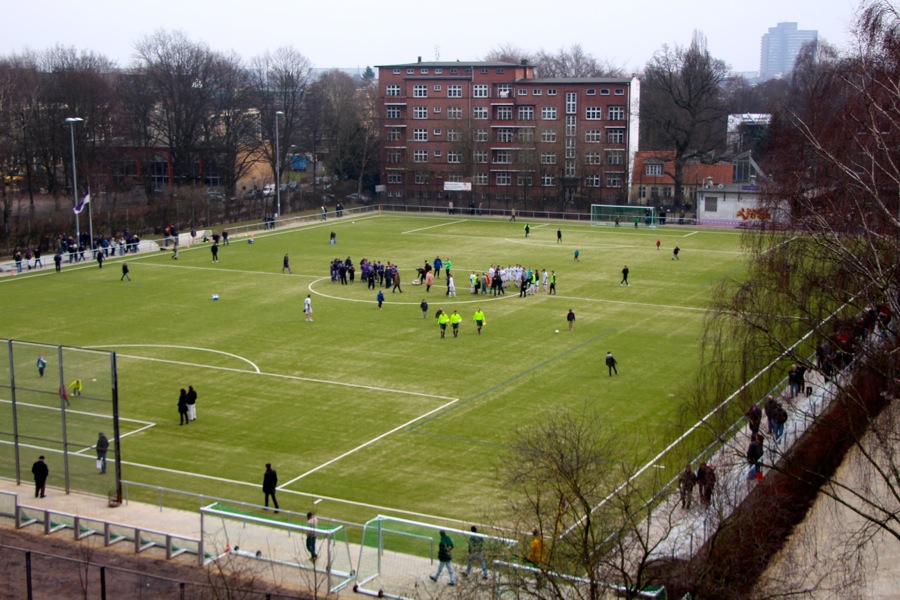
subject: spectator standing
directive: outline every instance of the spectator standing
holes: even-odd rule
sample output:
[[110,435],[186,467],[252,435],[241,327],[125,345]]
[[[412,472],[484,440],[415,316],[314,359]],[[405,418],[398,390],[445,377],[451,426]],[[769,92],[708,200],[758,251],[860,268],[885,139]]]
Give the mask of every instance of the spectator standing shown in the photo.
[[265,506],[269,507],[269,498],[271,497],[276,514],[279,508],[279,505],[276,498],[276,490],[278,481],[277,472],[272,467],[270,463],[267,463],[263,481],[262,489],[265,496]]
[[438,551],[439,566],[436,574],[429,578],[436,583],[445,567],[449,574],[450,580],[448,585],[455,586],[455,574],[452,567],[452,551],[454,547],[452,540],[444,530],[441,530]]
[[107,469],[107,454],[109,447],[109,441],[103,432],[99,432],[97,441],[95,445],[95,449],[97,454],[97,466],[100,470],[99,474],[105,474]]
[[566,319],[568,323],[568,331],[572,331],[574,327],[574,323],[576,319],[574,311],[570,308],[567,314]]
[[212,262],[217,263],[218,261],[218,254],[219,248],[218,243],[217,241],[212,244],[211,248]]
[[614,371],[617,376],[618,375],[617,368],[617,361],[614,357],[611,351],[609,351],[606,356],[605,362],[609,372],[609,376],[613,376],[612,375]]
[[32,467],[32,472],[35,484],[35,497],[45,498],[45,491],[46,481],[49,476],[49,468],[45,462],[45,458],[42,454]]
[[190,384],[189,386],[186,399],[188,411],[188,420],[192,421],[196,420],[196,405],[198,394]]
[[47,362],[43,355],[44,354],[39,354],[36,365],[39,372],[39,376],[42,377],[44,376],[44,372],[47,365]]
[[422,310],[423,318],[423,319],[427,318],[428,310],[428,304],[426,300],[424,299],[423,298],[420,304],[420,309]]
[[307,512],[307,525],[313,529],[311,531],[307,531],[306,542],[306,547],[310,555],[310,559],[314,562],[317,558],[316,546],[317,538],[315,529],[318,524],[318,520],[313,512]]
[[285,253],[283,260],[282,275],[286,269],[290,275],[291,273],[292,275],[289,258],[289,254]]
[[690,464],[687,464],[685,468],[679,476],[679,488],[682,508],[688,510],[691,508],[691,503],[694,485],[697,481],[697,476],[693,471]]
[[189,424],[188,413],[187,397],[187,393],[185,389],[181,388],[177,406],[180,418],[180,424],[178,425]]

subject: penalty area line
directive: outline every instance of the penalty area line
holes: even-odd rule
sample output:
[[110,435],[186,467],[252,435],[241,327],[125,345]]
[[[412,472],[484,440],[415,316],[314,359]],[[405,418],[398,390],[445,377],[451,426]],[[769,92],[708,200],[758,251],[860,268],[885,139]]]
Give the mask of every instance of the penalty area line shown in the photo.
[[463,219],[464,220],[458,220],[442,223],[435,225],[405,231],[401,232],[401,235],[405,234],[418,232],[427,230],[461,223],[465,223],[467,221]]

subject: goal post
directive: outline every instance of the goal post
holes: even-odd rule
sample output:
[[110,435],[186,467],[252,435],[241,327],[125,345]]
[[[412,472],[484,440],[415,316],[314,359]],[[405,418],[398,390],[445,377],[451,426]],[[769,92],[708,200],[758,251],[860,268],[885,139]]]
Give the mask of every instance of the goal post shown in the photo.
[[[201,539],[204,566],[227,556],[236,556],[251,560],[264,561],[276,565],[325,574],[329,591],[335,593],[350,583],[355,575],[352,565],[350,548],[345,527],[339,524],[323,524],[324,519],[319,516],[319,524],[315,526],[293,522],[289,519],[303,519],[305,515],[281,510],[282,518],[268,518],[218,501],[201,508]],[[310,537],[314,535],[317,558],[312,560],[306,546]]]
[[626,227],[644,227],[655,228],[659,225],[656,207],[650,206],[620,205],[613,205],[591,204],[591,225],[610,225]]

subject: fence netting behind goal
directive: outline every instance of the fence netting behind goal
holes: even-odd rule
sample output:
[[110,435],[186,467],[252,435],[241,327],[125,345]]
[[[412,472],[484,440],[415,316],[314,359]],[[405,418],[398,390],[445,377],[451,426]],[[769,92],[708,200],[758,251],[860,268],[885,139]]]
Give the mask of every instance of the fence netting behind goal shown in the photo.
[[[483,558],[488,569],[492,569],[492,561],[510,558],[516,541],[430,524],[384,516],[379,516],[365,523],[357,566],[356,589],[361,592],[390,597],[421,597],[423,585],[427,591],[436,584],[429,578],[437,573],[440,531],[447,532],[454,544],[452,564],[458,584],[467,568],[469,538],[475,536],[481,540]],[[472,565],[472,571],[469,578],[473,583],[482,581],[482,570],[480,562],[476,559]],[[449,582],[448,574],[442,572],[439,584],[444,585]]]
[[655,207],[647,206],[609,205],[591,204],[591,225],[614,225],[634,227],[635,226],[655,228],[658,226],[658,216]]
[[[209,563],[227,556],[264,561],[283,567],[296,568],[307,573],[306,581],[326,579],[328,588],[333,594],[351,582],[355,574],[352,566],[350,550],[345,527],[324,523],[322,518],[315,527],[291,520],[303,521],[304,515],[283,511],[277,516],[267,517],[218,502],[201,508],[202,541],[205,563]],[[308,544],[313,544],[317,557],[313,559]]]

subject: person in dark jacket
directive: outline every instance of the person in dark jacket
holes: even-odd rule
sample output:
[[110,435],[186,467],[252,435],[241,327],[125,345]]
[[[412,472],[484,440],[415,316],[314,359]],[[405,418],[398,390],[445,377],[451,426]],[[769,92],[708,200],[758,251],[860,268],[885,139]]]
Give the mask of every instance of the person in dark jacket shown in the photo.
[[278,479],[276,471],[272,467],[270,463],[267,463],[263,481],[262,489],[265,495],[265,506],[269,507],[269,498],[271,497],[274,508],[277,514],[279,507],[276,497],[276,491]]
[[606,356],[605,363],[608,368],[609,376],[613,376],[612,375],[614,371],[616,375],[618,374],[617,369],[617,361],[614,357],[611,351],[609,351]]
[[189,424],[188,413],[187,391],[183,388],[181,388],[179,397],[177,405],[180,417],[180,421],[179,425]]
[[751,432],[751,438],[755,437],[759,432],[762,418],[762,412],[757,404],[753,402],[745,414],[747,418]]
[[757,479],[761,471],[760,461],[764,453],[762,440],[763,440],[762,434],[754,434],[748,447],[747,452],[747,460],[750,465],[750,469],[748,473],[748,479]]
[[455,586],[455,574],[452,567],[452,550],[454,546],[452,540],[446,532],[441,529],[438,551],[439,566],[436,574],[429,577],[436,583],[442,571],[446,568],[449,574],[450,579],[449,586]]
[[690,464],[688,464],[679,476],[679,487],[682,509],[691,509],[692,495],[694,486],[697,481],[697,476],[693,471]]
[[97,455],[97,461],[100,466],[100,474],[105,474],[107,467],[107,454],[109,447],[109,441],[103,432],[99,432],[95,448]]
[[192,386],[189,386],[186,399],[188,411],[188,420],[191,421],[196,420],[196,402],[198,397],[197,393]]
[[44,462],[45,458],[42,454],[38,460],[33,464],[32,469],[35,485],[35,497],[44,498],[46,481],[49,475],[49,470],[48,465]]

